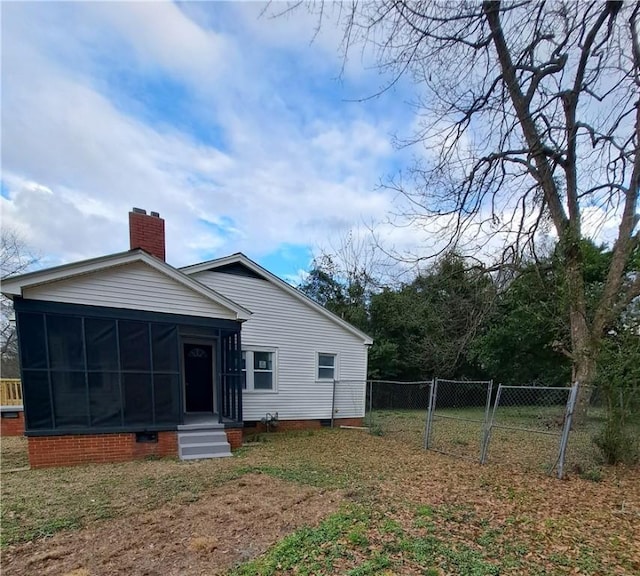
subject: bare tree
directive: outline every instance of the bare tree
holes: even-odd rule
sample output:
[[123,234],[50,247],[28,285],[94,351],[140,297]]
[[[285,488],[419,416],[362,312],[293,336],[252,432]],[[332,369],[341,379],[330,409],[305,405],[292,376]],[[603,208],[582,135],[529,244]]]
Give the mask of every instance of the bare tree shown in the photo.
[[332,239],[326,249],[321,250],[321,257],[332,261],[337,268],[336,273],[346,284],[359,283],[366,291],[371,292],[377,291],[383,286],[390,286],[398,283],[399,279],[414,271],[405,269],[396,259],[392,258],[381,248],[381,244],[376,237],[376,232],[374,226],[365,228],[353,229],[342,235]]
[[[563,260],[571,331],[570,354],[575,382],[590,384],[594,379],[598,352],[604,334],[640,291],[640,274],[629,267],[639,249],[637,204],[640,179],[640,47],[638,25],[640,4],[617,2],[449,1],[428,0],[416,2],[386,0],[340,6],[346,58],[359,46],[376,51],[379,69],[392,79],[380,91],[384,91],[404,77],[414,82],[419,93],[414,103],[421,125],[412,138],[401,144],[424,146],[422,157],[406,174],[388,184],[407,199],[402,216],[432,232],[443,231],[448,236],[444,251],[472,239],[480,249],[487,242],[502,262],[512,262],[532,247],[543,231],[557,235]],[[594,310],[587,307],[581,239],[594,223],[616,229],[613,256],[606,280]],[[585,407],[586,395],[580,394],[580,406]]]
[[[19,234],[10,228],[3,227],[0,236],[0,277],[11,276],[25,272],[38,261],[38,257],[29,249]],[[16,331],[12,321],[13,311],[13,305],[10,299],[2,295],[0,299],[0,356],[2,368],[2,375],[10,377],[18,377]]]

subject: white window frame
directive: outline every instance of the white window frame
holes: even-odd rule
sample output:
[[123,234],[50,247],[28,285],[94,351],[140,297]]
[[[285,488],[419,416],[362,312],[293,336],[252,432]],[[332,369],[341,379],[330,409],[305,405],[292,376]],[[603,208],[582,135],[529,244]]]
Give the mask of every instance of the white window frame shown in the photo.
[[[278,349],[276,348],[261,346],[243,346],[242,351],[245,355],[245,365],[248,369],[242,370],[242,374],[246,374],[246,388],[241,389],[243,393],[258,394],[270,394],[277,393],[278,355]],[[254,352],[263,352],[272,354],[272,389],[254,389]]]
[[[339,370],[339,354],[336,352],[329,352],[325,351],[323,352],[317,352],[315,362],[315,373],[316,381],[323,382],[338,380]],[[320,366],[320,356],[334,356],[333,377],[331,378],[320,378],[319,373],[321,368],[331,368],[328,366]]]

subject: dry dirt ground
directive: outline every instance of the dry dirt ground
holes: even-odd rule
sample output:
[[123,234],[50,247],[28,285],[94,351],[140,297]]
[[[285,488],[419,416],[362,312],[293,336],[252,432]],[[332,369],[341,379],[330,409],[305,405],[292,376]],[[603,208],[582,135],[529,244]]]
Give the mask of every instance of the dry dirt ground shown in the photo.
[[117,574],[154,576],[209,575],[223,573],[235,564],[256,556],[287,534],[304,525],[316,525],[323,517],[336,511],[342,498],[340,492],[308,487],[260,474],[249,474],[236,481],[225,484],[197,502],[188,505],[171,503],[153,511],[141,514],[134,522],[128,517],[94,525],[79,531],[63,532],[46,539],[13,547],[3,555],[2,573],[6,576],[31,574],[45,576],[97,576]]
[[[508,466],[483,466],[423,450],[385,436],[377,437],[355,431],[327,429],[308,433],[269,435],[262,444],[240,450],[233,458],[187,463],[169,460],[2,473],[2,575],[147,576],[218,574],[230,571],[237,575],[402,575],[545,576],[568,575],[599,576],[640,574],[640,469],[603,468],[599,477],[587,480],[574,470],[565,481]],[[22,462],[23,439],[2,443],[2,469],[14,469]]]

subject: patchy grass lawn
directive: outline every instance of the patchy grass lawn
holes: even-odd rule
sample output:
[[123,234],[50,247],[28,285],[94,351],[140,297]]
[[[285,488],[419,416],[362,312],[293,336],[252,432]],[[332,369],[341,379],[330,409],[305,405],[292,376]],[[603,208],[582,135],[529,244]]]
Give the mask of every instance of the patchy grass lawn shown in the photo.
[[0,439],[1,454],[0,467],[0,471],[5,471],[29,467],[26,438],[22,437],[5,437]]
[[[526,474],[504,467],[479,465],[428,452],[386,436],[378,437],[351,430],[323,430],[314,432],[270,435],[267,442],[241,450],[234,458],[189,463],[167,460],[2,473],[2,515],[3,573],[8,575],[29,572],[44,574],[81,574],[232,574],[236,576],[280,574],[317,574],[362,576],[372,574],[475,575],[640,574],[640,486],[637,469],[605,469],[599,482],[586,481],[575,475],[561,481],[538,474]],[[17,462],[19,447],[3,442],[3,470],[6,457]],[[131,534],[149,535],[138,542]]]

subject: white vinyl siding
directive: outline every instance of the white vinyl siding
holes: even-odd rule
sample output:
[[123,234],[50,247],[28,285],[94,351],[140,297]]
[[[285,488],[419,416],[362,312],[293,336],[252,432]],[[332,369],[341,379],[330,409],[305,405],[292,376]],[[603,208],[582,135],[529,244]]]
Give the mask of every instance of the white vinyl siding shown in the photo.
[[242,349],[265,350],[277,348],[277,393],[263,394],[245,394],[243,398],[244,420],[259,421],[267,412],[278,413],[279,419],[330,419],[333,391],[333,380],[318,380],[318,358],[321,353],[336,354],[335,379],[351,381],[337,384],[335,418],[363,417],[364,413],[365,383],[367,364],[367,348],[361,338],[343,328],[305,303],[293,297],[270,281],[236,275],[214,272],[193,273],[193,278],[252,311],[253,315],[242,325]]
[[140,310],[195,316],[235,319],[234,313],[142,262],[134,262],[72,278],[24,289],[24,297],[28,299],[87,305]]

